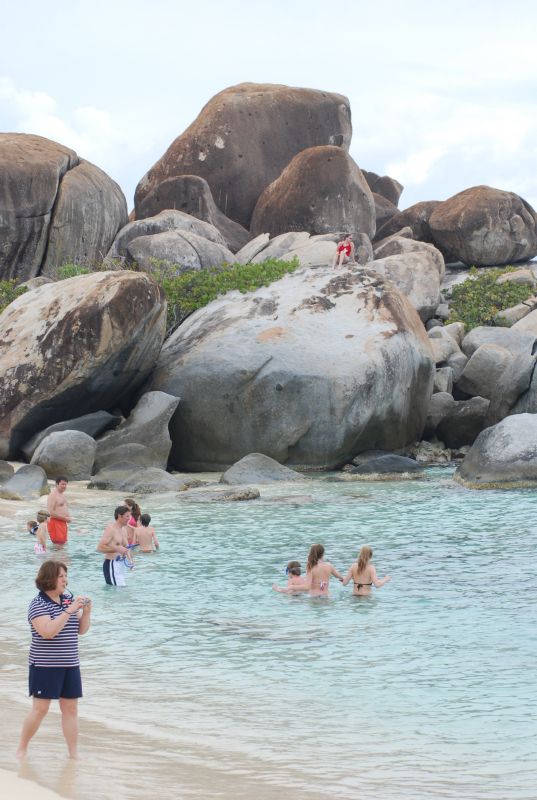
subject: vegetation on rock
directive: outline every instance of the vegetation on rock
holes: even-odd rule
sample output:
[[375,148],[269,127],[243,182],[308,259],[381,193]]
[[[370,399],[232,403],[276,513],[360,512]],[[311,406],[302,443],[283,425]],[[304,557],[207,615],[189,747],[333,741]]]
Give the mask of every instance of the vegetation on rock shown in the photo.
[[464,323],[467,331],[479,326],[498,326],[509,327],[509,321],[497,317],[499,312],[516,305],[527,299],[534,294],[534,290],[529,284],[519,284],[507,281],[501,284],[497,284],[497,278],[516,269],[510,266],[505,268],[495,268],[482,271],[473,266],[470,272],[470,277],[460,284],[453,287],[451,297],[449,323],[460,321]]
[[27,287],[21,286],[17,286],[14,278],[9,280],[0,280],[0,313],[2,313],[7,306],[11,303],[19,296],[27,291]]
[[62,266],[57,269],[57,278],[60,280],[68,279],[74,277],[82,275],[90,274],[91,270],[89,268],[85,267],[75,264],[67,264]]

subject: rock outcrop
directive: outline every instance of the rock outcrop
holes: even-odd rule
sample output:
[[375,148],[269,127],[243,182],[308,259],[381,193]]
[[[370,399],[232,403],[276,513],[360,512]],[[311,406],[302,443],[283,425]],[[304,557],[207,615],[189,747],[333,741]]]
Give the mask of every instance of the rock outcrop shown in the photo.
[[49,479],[55,479],[60,476],[64,476],[69,480],[88,480],[92,474],[97,445],[94,439],[87,434],[80,431],[65,430],[53,432],[48,435],[40,442],[33,455],[31,463],[42,468]]
[[313,234],[320,234],[344,231],[354,235],[364,233],[371,239],[375,232],[375,206],[372,194],[359,167],[343,148],[332,146],[321,146],[306,149],[296,155],[278,177],[260,195],[252,215],[250,230],[254,236],[267,231],[273,236],[291,231],[307,231]]
[[102,260],[117,232],[127,221],[126,201],[120,189],[102,170],[80,159],[73,150],[42,137],[19,133],[1,133],[0,138],[0,216],[2,228],[2,245],[0,249],[0,279],[13,278],[23,281],[39,275],[42,271],[47,274],[65,263],[94,264]]
[[531,206],[518,195],[486,186],[478,186],[467,189],[440,203],[429,216],[429,227],[436,246],[440,248],[448,261],[448,254],[468,265],[484,266],[509,264],[531,258],[537,254],[537,215]]
[[149,387],[181,396],[181,402],[170,425],[173,442],[170,464],[193,471],[226,467],[251,452],[261,452],[291,467],[330,467],[350,461],[357,452],[370,448],[399,448],[421,437],[433,380],[433,366],[430,348],[422,323],[407,299],[390,283],[370,271],[358,268],[335,273],[332,269],[301,270],[251,294],[230,293],[191,315],[165,343]]
[[259,453],[252,453],[245,456],[225,471],[219,482],[230,485],[253,484],[266,484],[281,481],[290,481],[299,480],[304,477],[295,471],[288,468],[271,458]]
[[364,176],[372,192],[386,199],[397,208],[399,201],[401,195],[404,187],[396,180],[388,176],[380,176],[372,171],[362,170]]
[[439,204],[439,201],[421,201],[394,215],[385,223],[377,228],[376,235],[376,241],[379,241],[387,237],[397,233],[402,229],[409,227],[412,231],[414,239],[428,243],[434,243],[430,232],[429,221],[430,216]]
[[45,471],[40,467],[36,465],[23,465],[6,481],[0,487],[0,498],[4,499],[21,501],[26,500],[36,499],[49,493],[47,478]]
[[76,418],[67,420],[48,427],[34,436],[20,448],[25,458],[30,461],[37,447],[49,434],[59,431],[80,431],[93,438],[95,438],[111,428],[116,428],[120,423],[123,417],[103,411],[99,411]]
[[36,433],[53,424],[71,418],[74,408],[81,414],[129,404],[129,398],[146,379],[154,364],[163,342],[166,320],[166,302],[160,289],[148,275],[125,271],[95,273],[43,286],[16,299],[0,316],[0,457],[16,457],[22,446]]
[[136,214],[147,195],[165,180],[180,175],[198,175],[207,181],[217,206],[227,216],[249,229],[251,215],[259,195],[282,171],[297,153],[309,147],[332,144],[348,149],[351,137],[350,109],[348,100],[343,96],[327,92],[269,84],[243,83],[226,89],[213,97],[186,131],[178,137],[138,184],[135,197]]
[[537,486],[537,414],[518,414],[507,418],[481,432],[455,475],[456,480],[471,488],[516,488]]
[[220,231],[226,245],[231,251],[236,252],[241,248],[252,238],[250,233],[243,227],[222,213],[214,201],[209,185],[205,179],[196,175],[180,175],[165,180],[157,185],[143,200],[137,208],[136,217],[139,220],[157,215],[164,210],[175,209],[211,224]]
[[128,460],[140,466],[166,469],[172,444],[168,428],[170,420],[178,405],[180,398],[158,391],[145,393],[140,399],[127,420],[116,429],[106,434],[98,440],[95,468],[100,471],[115,463]]

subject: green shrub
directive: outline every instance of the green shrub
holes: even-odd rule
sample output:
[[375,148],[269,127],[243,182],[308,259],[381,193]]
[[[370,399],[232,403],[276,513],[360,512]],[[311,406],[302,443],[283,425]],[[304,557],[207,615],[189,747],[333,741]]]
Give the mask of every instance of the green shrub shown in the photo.
[[75,264],[66,264],[56,269],[57,280],[63,280],[83,275],[90,274],[91,270],[89,268],[85,267]]
[[460,284],[453,287],[451,297],[449,323],[459,321],[464,323],[467,331],[478,326],[509,326],[508,321],[497,318],[497,313],[518,304],[529,298],[534,293],[534,289],[526,284],[518,284],[511,282],[500,284],[496,283],[498,277],[516,269],[511,267],[488,269],[482,271],[473,266],[470,272],[470,277]]
[[15,280],[12,279],[8,280],[0,280],[0,313],[19,296],[27,291],[27,287],[17,286]]
[[291,261],[283,261],[275,259],[267,259],[260,263],[249,263],[245,264],[235,263],[198,271],[188,271],[176,277],[172,272],[173,267],[155,262],[151,273],[164,290],[168,303],[168,315],[167,324],[168,334],[192,312],[208,304],[219,296],[235,289],[243,293],[250,292],[267,285],[296,270],[299,266],[298,258]]

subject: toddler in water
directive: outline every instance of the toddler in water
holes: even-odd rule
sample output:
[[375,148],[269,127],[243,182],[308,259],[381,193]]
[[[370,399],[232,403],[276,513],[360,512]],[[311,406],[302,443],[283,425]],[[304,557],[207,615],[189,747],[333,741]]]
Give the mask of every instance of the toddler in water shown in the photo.
[[27,532],[31,535],[36,535],[37,531],[37,530],[39,526],[36,520],[30,520],[26,522],[27,526]]
[[304,586],[305,580],[301,575],[301,564],[297,561],[290,561],[287,566],[286,573],[288,577],[287,587],[283,588],[275,584],[272,585],[273,590],[280,592],[287,593],[290,588],[299,587]]
[[35,532],[36,540],[34,544],[34,552],[37,554],[46,554],[47,532],[47,521],[50,516],[48,512],[42,511],[37,511],[37,522],[39,523]]

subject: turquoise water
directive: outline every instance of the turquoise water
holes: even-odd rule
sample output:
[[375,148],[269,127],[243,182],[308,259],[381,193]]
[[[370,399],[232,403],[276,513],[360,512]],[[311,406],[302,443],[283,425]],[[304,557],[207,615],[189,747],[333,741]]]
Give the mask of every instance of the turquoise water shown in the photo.
[[[92,595],[95,605],[93,630],[81,642],[85,695],[81,714],[156,742],[163,761],[187,752],[211,766],[240,772],[239,764],[260,782],[305,796],[409,798],[533,799],[537,732],[534,711],[536,677],[537,495],[533,491],[471,492],[454,485],[447,470],[430,470],[428,481],[366,483],[334,482],[324,477],[262,492],[266,500],[244,503],[194,504],[150,497],[141,505],[152,514],[161,542],[161,553],[138,557],[125,591],[105,586],[94,544],[109,514],[105,507],[89,512],[69,542],[70,588]],[[285,562],[297,558],[304,564],[312,542],[324,542],[327,556],[341,571],[348,569],[360,545],[370,543],[379,575],[391,574],[392,581],[367,599],[351,597],[351,588],[332,581],[330,598],[291,597],[271,592],[271,582],[285,583]],[[0,677],[1,688],[24,695],[25,674],[12,668],[26,656],[28,637],[25,617],[37,561],[24,534],[13,535],[2,525],[4,563],[10,565],[0,630],[10,656]],[[312,495],[313,503],[290,504],[291,493]],[[137,783],[124,797],[150,796]],[[173,786],[161,786],[159,797],[175,797]]]

